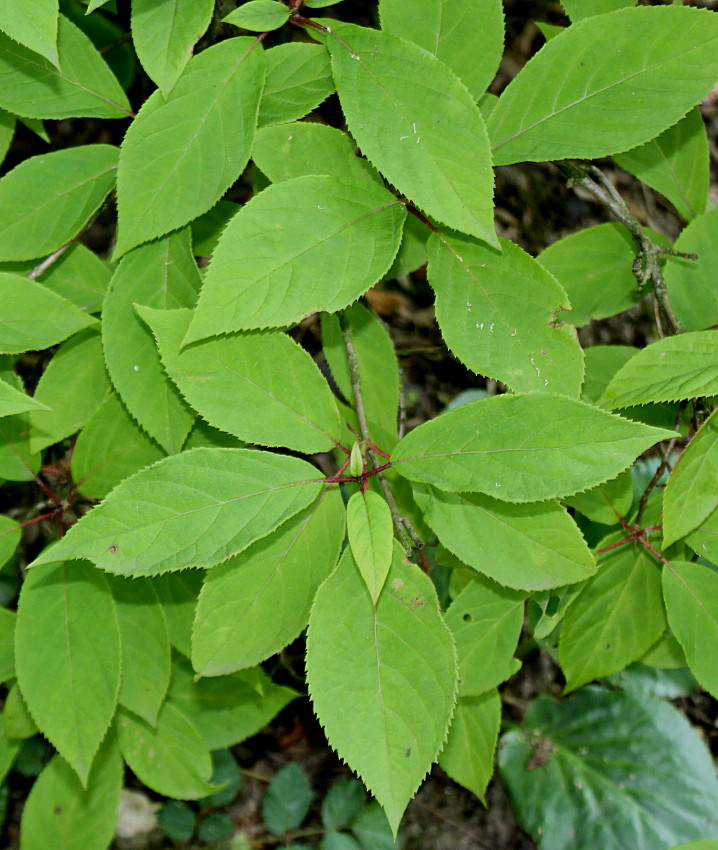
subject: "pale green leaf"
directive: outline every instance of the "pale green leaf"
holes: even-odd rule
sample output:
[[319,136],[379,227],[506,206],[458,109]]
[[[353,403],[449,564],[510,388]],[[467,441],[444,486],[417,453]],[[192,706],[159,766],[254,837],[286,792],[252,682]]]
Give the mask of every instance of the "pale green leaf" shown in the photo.
[[19,4],[14,0],[0,0],[0,30],[17,42],[44,57],[58,68],[59,62],[57,44],[58,16],[58,0],[33,0],[28,4]]
[[135,312],[135,304],[164,310],[194,306],[201,281],[193,256],[188,231],[184,230],[137,248],[123,258],[112,279],[103,308],[103,345],[107,367],[114,386],[131,414],[148,434],[170,454],[180,451],[195,417],[164,372],[154,339],[146,325]]
[[77,235],[92,214],[98,209],[114,186],[118,159],[118,148],[108,145],[84,145],[32,157],[17,166],[0,180],[0,261],[15,261],[35,258],[53,251]]
[[[661,596],[661,573],[656,563],[643,547],[631,542],[603,553],[598,573],[589,580],[577,598],[572,602],[562,623],[559,647],[559,658],[566,680],[566,691],[574,690],[583,684],[621,670],[640,658],[659,638],[667,626]],[[621,533],[603,542],[611,543],[622,537]]]
[[628,470],[616,477],[588,491],[565,499],[566,504],[578,511],[593,522],[609,525],[614,525],[619,517],[624,518],[629,514],[633,500],[633,486],[630,472]]
[[639,7],[623,9],[574,24],[548,43],[528,62],[503,93],[488,122],[495,164],[502,165],[522,161],[537,161],[576,158],[588,159],[619,153],[648,141],[678,121],[710,91],[718,75],[718,17],[712,11],[673,6],[667,7]]
[[394,559],[384,592],[375,607],[348,548],[337,569],[319,589],[310,619],[307,648],[307,675],[314,708],[332,746],[359,776],[383,807],[395,834],[403,811],[444,744],[455,701],[456,686],[455,647],[441,616],[433,584],[416,566],[406,563],[400,547],[395,543]]
[[168,96],[191,57],[194,46],[205,32],[210,23],[214,6],[214,0],[138,0],[132,0],[132,40],[139,59],[146,72],[161,90],[164,96]]
[[707,839],[705,840],[700,840],[693,842],[683,843],[672,848],[672,850],[718,850],[718,840],[713,840]]
[[113,734],[102,746],[92,767],[87,786],[83,787],[73,770],[60,755],[56,755],[45,767],[32,787],[22,814],[20,850],[45,850],[52,845],[65,850],[97,850],[108,847],[115,833],[124,778],[124,766]]
[[0,682],[5,683],[15,677],[14,649],[14,635],[16,623],[16,616],[15,612],[0,606]]
[[623,408],[635,405],[683,400],[704,396],[718,395],[718,330],[686,333],[657,340],[640,351],[625,364],[613,377],[606,388],[599,402],[602,406],[610,409]]
[[689,221],[705,211],[709,185],[709,151],[706,131],[700,111],[694,108],[680,121],[646,144],[614,157],[617,164],[660,193],[672,202],[683,218]]
[[242,172],[251,153],[264,77],[264,54],[253,38],[232,38],[214,45],[193,58],[166,99],[157,91],[145,103],[126,134],[121,150],[118,174],[118,240],[114,254],[116,258],[136,246],[184,225],[212,207]]
[[718,671],[715,663],[714,648],[718,639],[718,575],[713,569],[696,563],[672,561],[670,568],[663,569],[663,591],[670,628],[682,646],[689,666],[703,688],[715,697],[718,692]]
[[234,216],[239,209],[239,205],[233,201],[221,200],[206,213],[194,220],[190,224],[192,251],[197,257],[207,257],[213,254],[220,237],[229,220]]
[[664,545],[668,546],[694,529],[718,508],[718,492],[716,488],[718,477],[718,411],[714,411],[682,453],[669,478],[664,492],[663,507],[663,529]]
[[122,754],[129,767],[143,783],[153,790],[168,797],[186,800],[202,798],[215,791],[216,787],[208,782],[213,772],[210,752],[200,732],[187,716],[174,705],[167,701],[162,708],[154,728],[145,721],[123,708],[118,710],[115,726]]
[[37,385],[34,398],[48,409],[30,413],[30,451],[37,452],[77,432],[97,409],[110,388],[109,381],[103,360],[100,334],[92,327],[71,336],[55,353]]
[[279,28],[285,24],[289,18],[289,9],[282,3],[275,0],[249,0],[222,19],[224,23],[232,24],[240,28],[258,32],[271,31]]
[[245,449],[198,449],[170,456],[119,484],[102,503],[87,514],[59,541],[45,550],[34,563],[39,564],[70,558],[87,558],[109,572],[126,576],[151,575],[193,567],[210,566],[245,549],[254,541],[268,534],[315,499],[321,488],[315,467],[300,459]]
[[267,69],[265,86],[259,110],[258,126],[284,123],[304,117],[326,99],[334,90],[329,60],[325,49],[319,45],[293,42],[279,45],[266,52]]
[[402,240],[395,262],[384,277],[389,280],[410,274],[426,264],[428,258],[427,247],[427,241],[431,233],[424,223],[415,216],[408,216],[405,222]]
[[199,569],[188,569],[180,572],[155,576],[151,580],[160,599],[165,617],[171,645],[189,659],[191,652],[191,635],[198,597],[207,571]]
[[174,382],[187,402],[211,425],[253,443],[266,446],[284,446],[307,454],[331,450],[341,437],[340,421],[330,388],[309,354],[283,332],[257,332],[216,338],[179,350],[193,316],[191,310],[155,310],[138,307],[138,312],[150,328],[158,346],[166,372]]
[[335,488],[322,495],[318,501],[284,524],[272,534],[254,544],[243,553],[220,564],[208,572],[198,602],[192,637],[192,658],[196,670],[205,677],[225,674],[257,664],[283,649],[306,627],[315,592],[335,566],[343,544],[346,512],[339,490]]
[[516,670],[514,655],[523,623],[524,602],[527,594],[504,588],[484,576],[474,575],[452,602],[446,614],[446,623],[453,633],[457,648],[459,676],[459,697],[479,696],[507,680]]
[[425,0],[418,15],[413,5],[405,0],[380,0],[379,8],[382,30],[413,42],[436,56],[448,65],[461,79],[475,98],[479,99],[493,80],[503,54],[504,40],[503,10],[501,0]]
[[602,14],[635,5],[636,0],[561,0],[561,4],[564,8],[572,21],[576,22],[595,15]]
[[0,515],[0,566],[4,566],[13,555],[20,541],[22,532],[19,524],[10,518],[4,515]]
[[391,183],[429,215],[448,226],[477,237],[498,248],[493,221],[493,178],[488,140],[482,116],[468,90],[445,64],[418,46],[386,33],[350,25],[340,25],[337,37],[328,37],[325,43],[331,54],[334,79],[349,129],[363,152]]
[[112,273],[111,267],[81,243],[76,242],[36,280],[49,289],[71,302],[80,309],[89,313],[100,313],[102,304]]
[[718,324],[718,290],[715,285],[715,270],[718,265],[718,209],[696,218],[682,231],[675,244],[676,250],[699,255],[697,260],[671,257],[667,259],[664,275],[670,301],[677,317],[687,332],[701,330]]
[[632,271],[632,264],[636,255],[635,243],[626,229],[620,223],[610,222],[582,229],[553,243],[538,255],[537,261],[557,279],[567,294],[571,308],[560,313],[559,319],[573,323],[579,327],[585,325],[589,320],[607,318],[633,306],[639,299],[636,279]]
[[15,116],[9,113],[4,110],[0,110],[0,163],[4,159],[11,145],[15,131],[16,124],[16,120]]
[[68,561],[30,570],[26,576],[19,599],[16,634],[16,664],[18,681],[31,715],[38,726],[86,785],[92,761],[114,715],[120,682],[120,637],[114,605],[106,578],[91,565],[81,561]]
[[72,22],[60,14],[58,24],[59,69],[46,59],[0,33],[0,106],[21,117],[57,119],[72,117],[125,118],[132,115],[127,97],[102,57],[88,37]]
[[[644,665],[662,669],[673,670],[686,667],[687,665],[685,654],[679,642],[673,634],[666,632],[659,639],[640,659],[640,663]],[[665,588],[664,590],[664,600],[665,598]]]
[[674,432],[639,424],[575,400],[542,394],[502,395],[465,404],[415,429],[400,442],[391,457],[398,473],[411,480],[428,483],[448,491],[484,492],[504,501],[529,502],[572,495],[616,476],[644,451],[657,442],[674,436]]
[[170,682],[170,643],[163,610],[154,587],[149,579],[128,579],[112,576],[108,578],[115,605],[120,630],[122,653],[122,679],[118,698],[119,704],[133,712],[151,725],[155,724]]
[[573,328],[568,325],[556,327],[551,323],[559,310],[569,305],[566,294],[553,277],[519,247],[509,240],[501,239],[502,253],[466,237],[435,233],[428,242],[429,262],[426,274],[436,294],[436,314],[438,323],[448,347],[473,371],[504,382],[516,391],[547,391],[578,397],[583,377],[583,355]]
[[375,605],[382,591],[392,563],[393,545],[393,523],[390,509],[384,498],[370,490],[353,493],[347,505],[347,536],[354,560]]
[[161,448],[142,431],[129,414],[116,393],[110,392],[85,425],[77,439],[71,460],[73,480],[81,493],[90,498],[103,498],[118,484],[132,474],[165,456]]
[[26,739],[38,734],[39,730],[30,714],[17,682],[14,682],[8,692],[3,711],[4,728],[7,739]]
[[41,119],[24,117],[19,119],[24,125],[45,142],[50,143],[50,138]]
[[180,707],[200,731],[208,747],[213,750],[236,745],[256,733],[270,722],[279,711],[298,696],[297,692],[288,687],[277,685],[258,667],[232,675],[209,679],[203,678],[195,681],[196,677],[189,663],[181,661],[174,666],[169,695],[170,702]]
[[459,697],[446,744],[439,758],[439,763],[443,770],[455,781],[472,792],[485,804],[485,792],[494,770],[494,757],[501,719],[501,702],[497,690],[492,690],[478,697]]
[[92,13],[96,9],[106,4],[110,0],[89,0],[87,7],[86,15]]
[[596,345],[588,348],[584,351],[586,371],[582,395],[582,400],[591,403],[597,403],[613,375],[635,355],[640,350],[632,346],[612,345]]
[[[40,455],[32,455],[29,446],[29,415],[25,413],[0,418],[0,478],[16,481],[32,481],[40,465]],[[24,386],[18,375],[14,372],[11,358],[5,355],[0,355],[0,379],[19,391],[24,393]],[[0,275],[0,293],[2,290],[2,275]]]
[[39,411],[48,412],[50,408],[38,400],[15,388],[4,381],[0,381],[0,417],[23,413],[30,411]]
[[[392,262],[399,246],[405,213],[404,205],[385,189],[366,180],[353,180],[311,175],[273,184],[246,204],[229,223],[220,241],[204,282],[197,309],[184,343],[227,332],[253,328],[277,327],[296,323],[307,314],[319,310],[333,312],[347,306],[381,278]],[[295,227],[296,221],[302,221],[302,228]]]
[[595,568],[594,559],[578,528],[565,509],[555,502],[523,505],[514,505],[482,494],[456,493],[431,488],[424,485],[415,485],[415,494],[426,521],[445,546],[465,563],[482,573],[509,587],[530,590],[539,590],[582,581],[591,576]]
[[[547,42],[561,33],[565,28],[564,26],[552,24],[542,21],[534,21],[534,23],[544,37]],[[485,113],[485,117],[488,118],[488,117]]]

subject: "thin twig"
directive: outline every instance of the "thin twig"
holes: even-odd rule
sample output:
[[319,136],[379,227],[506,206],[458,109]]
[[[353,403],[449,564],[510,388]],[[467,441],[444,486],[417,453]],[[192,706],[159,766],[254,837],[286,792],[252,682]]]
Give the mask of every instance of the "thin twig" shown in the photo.
[[74,244],[78,237],[74,237],[52,253],[45,259],[36,266],[27,274],[27,278],[31,280],[35,280],[39,277],[50,267]]
[[658,483],[662,475],[669,467],[670,456],[679,437],[675,437],[670,441],[652,478],[642,495],[639,504],[635,520],[636,526],[640,524],[649,496]]

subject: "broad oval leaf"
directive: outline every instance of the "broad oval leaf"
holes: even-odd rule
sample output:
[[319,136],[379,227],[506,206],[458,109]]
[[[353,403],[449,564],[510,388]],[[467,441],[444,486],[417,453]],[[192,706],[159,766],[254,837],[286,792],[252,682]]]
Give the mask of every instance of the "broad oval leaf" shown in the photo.
[[404,205],[385,189],[368,181],[309,175],[270,186],[245,205],[229,223],[220,241],[206,276],[195,315],[184,344],[225,332],[290,325],[316,310],[336,311],[347,306],[381,278],[392,262],[400,244],[405,212]]
[[430,216],[450,227],[477,237],[498,248],[493,221],[493,179],[488,139],[482,116],[469,92],[445,64],[417,45],[386,33],[350,25],[335,28],[339,35],[327,37],[326,45],[331,55],[333,73],[341,104],[350,130],[363,152],[388,180]]
[[331,390],[309,354],[283,332],[257,332],[210,339],[179,350],[193,316],[191,310],[155,310],[138,307],[138,312],[150,328],[158,346],[165,369],[186,400],[207,422],[248,442],[266,446],[284,446],[307,454],[330,450],[336,446],[341,436],[340,420]]
[[347,529],[348,541],[356,564],[375,605],[382,591],[392,563],[393,547],[393,525],[391,512],[387,503],[381,496],[370,490],[356,492],[351,496],[347,505]]
[[[701,837],[717,837],[718,783],[709,753],[682,713],[664,700],[588,686],[569,699],[558,702],[543,696],[531,703],[522,727],[503,736],[498,752],[501,775],[509,790],[520,825],[536,839],[539,850],[574,850],[578,847],[608,850],[671,848],[678,842]],[[610,812],[610,817],[587,816],[596,812]]]
[[699,255],[697,260],[672,257],[667,259],[664,275],[670,301],[677,317],[687,331],[701,330],[718,324],[718,291],[715,285],[715,270],[718,264],[718,209],[696,218],[682,231],[675,244],[676,250]]
[[569,306],[565,292],[552,276],[537,262],[511,241],[500,239],[502,253],[466,237],[436,233],[429,240],[428,280],[436,293],[436,317],[447,345],[469,368],[478,373],[504,382],[516,391],[547,391],[578,397],[583,377],[583,355],[573,328],[567,324],[557,328],[551,324],[558,311]]
[[265,72],[264,55],[261,47],[252,38],[232,38],[214,45],[193,58],[166,99],[158,91],[147,100],[127,132],[121,150],[118,174],[118,240],[114,255],[115,259],[134,247],[182,226],[211,208],[238,177],[246,165],[252,148]]
[[0,30],[17,42],[44,57],[55,66],[59,66],[57,43],[58,25],[58,0],[35,0],[31,3],[19,5],[11,0],[1,0],[0,5]]
[[29,570],[20,594],[16,634],[16,664],[18,681],[30,713],[38,726],[86,785],[94,757],[114,715],[120,683],[120,638],[114,604],[106,579],[102,573],[84,561],[70,561]]
[[21,117],[58,119],[70,117],[125,118],[132,115],[127,97],[102,57],[88,37],[61,14],[58,21],[58,46],[60,69],[56,68],[51,62],[0,33],[0,106]]
[[392,462],[402,476],[450,491],[483,492],[503,501],[531,502],[564,497],[592,487],[618,475],[642,452],[659,441],[673,437],[674,432],[633,422],[573,399],[541,393],[497,396],[462,405],[415,429],[398,444],[392,455]]
[[549,42],[531,59],[504,91],[488,122],[495,164],[575,158],[591,159],[625,151],[654,138],[681,118],[711,90],[718,75],[718,15],[707,10],[673,6],[628,8],[575,23]]
[[279,28],[287,22],[290,13],[288,8],[275,0],[248,0],[224,18],[223,22],[245,29],[258,32],[271,31]]
[[297,762],[290,762],[277,772],[269,783],[262,805],[262,818],[271,833],[280,836],[287,831],[298,828],[308,813],[312,797],[312,790],[308,777]]
[[211,566],[241,551],[311,503],[319,494],[322,484],[314,467],[299,459],[246,449],[209,449],[197,448],[165,459],[121,482],[102,503],[87,514],[57,543],[45,549],[33,564],[53,562],[67,558],[87,558],[109,572],[126,576],[151,575],[192,567]]
[[265,85],[259,110],[258,127],[273,124],[284,123],[302,118],[322,103],[334,90],[328,54],[321,45],[294,42],[277,45],[266,52],[267,69]]
[[289,644],[307,625],[310,609],[317,589],[335,567],[344,539],[346,511],[338,489],[334,488],[322,495],[318,501],[284,524],[272,534],[255,543],[243,553],[220,564],[208,572],[198,601],[192,636],[192,659],[196,670],[203,676],[223,675],[260,663]]
[[443,746],[454,705],[456,689],[456,658],[453,640],[441,617],[433,584],[415,565],[405,563],[401,548],[395,543],[393,565],[378,603],[375,607],[348,548],[337,569],[319,589],[310,618],[307,647],[308,682],[314,708],[332,746],[364,782],[383,807],[395,834],[403,811]]

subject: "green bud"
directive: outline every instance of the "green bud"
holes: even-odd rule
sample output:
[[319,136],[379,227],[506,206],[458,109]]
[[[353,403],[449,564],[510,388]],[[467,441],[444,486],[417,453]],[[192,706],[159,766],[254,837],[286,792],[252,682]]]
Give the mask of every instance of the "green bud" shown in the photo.
[[364,472],[364,463],[359,442],[355,441],[351,451],[349,469],[351,477],[352,476],[358,477]]

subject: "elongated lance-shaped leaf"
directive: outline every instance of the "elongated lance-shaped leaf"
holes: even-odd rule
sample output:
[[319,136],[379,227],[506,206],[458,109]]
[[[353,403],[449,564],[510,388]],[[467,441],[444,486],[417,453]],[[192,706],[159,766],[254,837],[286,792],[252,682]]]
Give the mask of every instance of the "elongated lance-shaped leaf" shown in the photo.
[[436,316],[447,345],[466,365],[477,373],[503,381],[516,391],[547,391],[578,397],[583,377],[583,355],[573,328],[568,325],[554,327],[551,323],[560,309],[569,306],[567,296],[557,281],[532,258],[509,240],[501,239],[502,253],[466,237],[435,233],[429,240],[428,278],[436,293]]
[[628,8],[577,22],[549,42],[531,59],[504,91],[488,122],[495,164],[575,158],[595,158],[628,150],[653,138],[679,120],[710,91],[718,75],[718,16],[707,10],[673,6]]
[[307,647],[308,682],[313,704],[331,745],[362,779],[384,809],[395,834],[403,812],[444,743],[456,696],[456,658],[453,640],[442,619],[433,584],[416,566],[406,563],[402,549],[395,543],[392,567],[383,592],[375,606],[348,548],[338,567],[318,591],[310,619]]
[[661,440],[673,437],[675,432],[632,422],[571,398],[541,394],[504,395],[464,404],[421,426],[402,439],[391,456],[398,473],[411,480],[424,482],[449,491],[483,492],[504,501],[525,502],[564,497],[589,488],[618,475],[643,451]]
[[60,69],[56,68],[51,62],[0,33],[0,107],[25,118],[45,118],[58,119],[70,117],[124,118],[132,115],[127,97],[102,57],[88,37],[64,16],[60,15],[58,22],[58,46]]
[[405,0],[380,0],[379,8],[382,30],[413,42],[436,56],[448,65],[464,83],[476,99],[483,95],[496,74],[503,53],[504,39],[503,10],[501,0],[425,0],[418,15],[414,6]]
[[346,511],[338,489],[334,488],[322,494],[317,501],[241,554],[218,565],[208,572],[199,597],[192,635],[192,659],[196,670],[204,677],[226,674],[258,664],[285,647],[306,627],[311,606],[317,589],[335,567],[344,541]]
[[[41,458],[39,454],[34,456],[30,453],[29,442],[29,414],[16,414],[0,418],[0,477],[10,480],[24,481],[33,480],[35,472],[39,469]],[[5,355],[0,355],[0,379],[20,392],[24,392],[24,387],[21,378],[14,372],[12,359]]]
[[159,91],[146,101],[125,137],[121,151],[118,175],[118,240],[114,255],[115,259],[134,247],[184,225],[212,207],[239,176],[246,165],[252,148],[265,72],[264,56],[261,46],[252,38],[232,38],[210,47],[192,59],[165,101]]
[[373,491],[361,491],[353,494],[347,505],[347,531],[349,544],[356,564],[375,605],[381,593],[392,563],[393,547],[393,523],[390,509],[385,500]]
[[386,33],[350,25],[334,27],[338,37],[329,35],[326,45],[331,54],[334,79],[350,131],[367,157],[389,181],[429,215],[450,227],[472,235],[498,248],[493,221],[493,180],[488,140],[482,116],[471,95],[449,67],[418,46]]
[[85,145],[27,159],[3,177],[0,181],[0,261],[15,261],[36,258],[53,251],[77,235],[91,215],[97,210],[115,184],[119,150],[111,145]]
[[258,126],[290,122],[303,117],[313,110],[333,92],[334,88],[328,55],[321,45],[292,42],[275,46],[266,52],[267,73],[265,86],[259,111]]
[[338,412],[329,386],[309,354],[283,332],[255,332],[211,339],[179,350],[193,315],[190,310],[155,310],[138,307],[138,312],[152,330],[166,370],[186,400],[210,424],[252,443],[268,446],[283,446],[306,453],[331,450],[339,441],[341,428]]
[[193,0],[189,3],[182,0],[171,0],[159,3],[154,0],[132,0],[132,41],[142,66],[150,77],[159,87],[166,99],[191,57],[193,47],[206,30],[211,20],[214,6],[213,0]]
[[50,411],[49,407],[38,400],[19,390],[4,381],[0,380],[0,417],[31,411]]
[[351,180],[309,175],[270,186],[245,205],[229,223],[220,241],[204,282],[196,312],[184,344],[225,332],[290,325],[316,310],[335,311],[347,306],[381,278],[391,264],[399,247],[405,214],[404,205],[385,189],[366,180]]
[[189,567],[211,566],[244,549],[305,507],[316,498],[321,488],[316,469],[300,459],[245,449],[205,449],[199,448],[169,457],[125,480],[97,507],[87,514],[55,545],[46,549],[34,563],[47,563],[69,558],[87,558],[109,572],[124,575],[153,575]]
[[120,636],[112,597],[105,576],[86,562],[65,562],[39,568],[27,574],[20,596],[16,634],[16,664],[18,680],[29,710],[38,726],[86,785],[92,762],[114,714],[120,682]]
[[137,248],[123,258],[113,277],[104,302],[102,331],[105,359],[112,382],[129,411],[150,436],[169,453],[177,453],[183,445],[195,417],[164,372],[154,339],[148,328],[135,311],[135,304],[164,310],[194,306],[201,282],[199,272],[193,257],[188,230],[183,230]]
[[11,0],[1,0],[0,5],[0,30],[17,42],[44,57],[55,66],[59,66],[57,43],[58,19],[58,0],[36,0],[32,3],[19,5]]
[[718,394],[718,331],[703,331],[683,334],[658,340],[640,351],[625,364],[613,377],[606,388],[599,402],[604,407],[613,409],[645,404],[682,400]]
[[718,210],[713,210],[692,221],[681,233],[675,244],[676,250],[699,255],[695,260],[674,257],[668,258],[665,269],[665,280],[671,302],[677,317],[687,331],[701,330],[718,324],[718,292],[715,286],[714,272],[718,261]]

